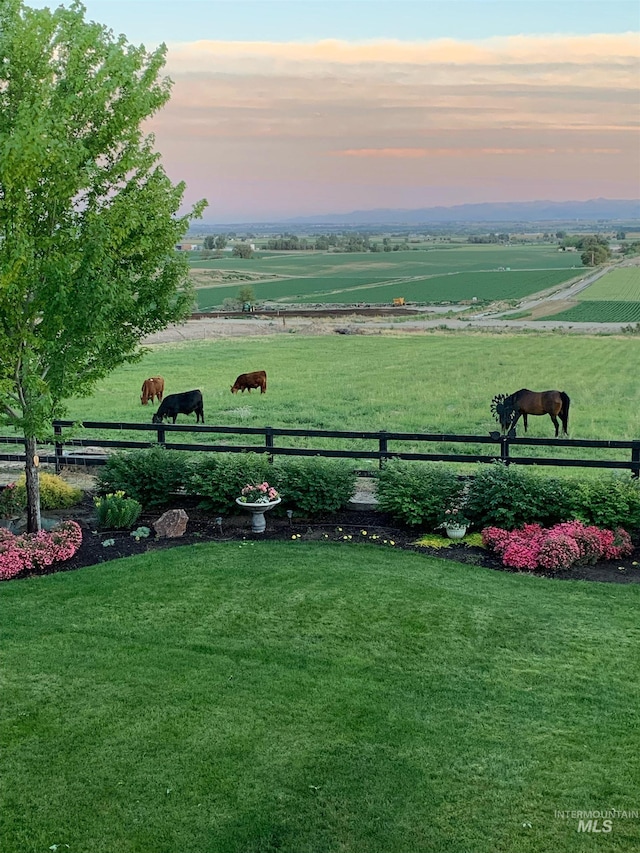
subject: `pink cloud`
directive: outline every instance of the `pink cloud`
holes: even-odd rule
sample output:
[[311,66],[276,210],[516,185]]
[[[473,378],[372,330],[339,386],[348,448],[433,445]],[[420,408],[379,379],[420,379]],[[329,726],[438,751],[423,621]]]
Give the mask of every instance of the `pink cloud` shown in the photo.
[[200,42],[169,47],[167,71],[175,80],[171,101],[149,124],[171,177],[187,180],[191,197],[208,196],[213,209],[255,214],[335,211],[374,206],[396,207],[527,198],[637,197],[640,193],[640,171],[637,154],[640,41],[635,33],[615,36],[562,37],[558,36],[517,37],[479,42],[355,43],[332,41],[302,44]]

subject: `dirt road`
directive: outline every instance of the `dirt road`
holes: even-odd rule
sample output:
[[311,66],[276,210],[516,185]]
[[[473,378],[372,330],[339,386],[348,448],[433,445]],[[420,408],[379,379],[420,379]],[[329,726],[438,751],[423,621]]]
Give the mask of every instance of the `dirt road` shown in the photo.
[[618,323],[576,323],[555,321],[551,318],[543,321],[511,320],[501,317],[486,317],[457,319],[447,318],[423,320],[418,318],[399,321],[384,319],[362,318],[354,315],[336,319],[328,318],[288,317],[277,320],[259,318],[243,319],[224,319],[218,318],[190,320],[184,324],[172,326],[145,339],[144,344],[155,344],[172,342],[298,333],[305,335],[351,334],[388,334],[419,333],[433,329],[468,330],[493,330],[516,331],[522,330],[553,331],[575,334],[617,334],[628,324]]

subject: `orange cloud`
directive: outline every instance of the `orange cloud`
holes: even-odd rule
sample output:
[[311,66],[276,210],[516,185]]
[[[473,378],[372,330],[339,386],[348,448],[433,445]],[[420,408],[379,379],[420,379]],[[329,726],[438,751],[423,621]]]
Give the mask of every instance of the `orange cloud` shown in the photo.
[[467,42],[449,39],[415,42],[384,40],[353,42],[326,40],[308,43],[296,42],[239,42],[203,41],[169,44],[168,67],[175,72],[204,70],[227,65],[241,69],[241,63],[254,60],[261,61],[263,65],[281,71],[282,65],[303,63],[307,67],[317,64],[339,64],[343,65],[380,64],[422,65],[427,64],[501,65],[526,63],[535,65],[546,64],[590,63],[614,60],[618,63],[629,59],[638,61],[640,49],[637,33],[578,36],[552,35],[506,37]]

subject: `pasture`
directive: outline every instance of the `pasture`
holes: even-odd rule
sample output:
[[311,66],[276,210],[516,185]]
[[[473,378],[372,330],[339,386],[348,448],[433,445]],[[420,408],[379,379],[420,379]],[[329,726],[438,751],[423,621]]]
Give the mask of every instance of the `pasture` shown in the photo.
[[572,322],[621,322],[636,323],[640,322],[640,266],[615,268],[577,295],[578,303],[565,311],[553,315],[554,319]]
[[577,259],[549,246],[445,246],[424,250],[383,253],[351,253],[345,254],[310,252],[272,254],[247,260],[227,258],[212,260],[190,259],[192,277],[196,285],[198,309],[205,311],[222,305],[225,299],[236,298],[241,284],[251,284],[258,302],[309,303],[390,303],[397,295],[418,303],[455,302],[476,299],[482,302],[503,299],[518,299],[561,284],[581,275],[579,269],[572,269]]
[[[224,339],[153,345],[139,364],[125,365],[100,382],[92,397],[72,400],[68,414],[75,419],[151,422],[154,406],[140,406],[140,385],[148,376],[163,375],[166,394],[198,388],[203,392],[206,423],[310,427],[328,429],[362,429],[483,434],[496,425],[490,413],[490,402],[495,393],[510,393],[524,386],[537,391],[555,387],[568,393],[572,401],[570,425],[573,436],[587,438],[637,438],[640,434],[640,390],[635,369],[640,357],[640,341],[634,338],[607,336],[583,336],[432,332],[423,334],[398,334],[307,337],[284,333],[240,339]],[[263,369],[268,375],[268,393],[230,394],[230,388],[239,373]],[[549,419],[531,418],[529,429],[532,436],[549,436],[552,427]],[[191,422],[181,417],[179,423]]]
[[2,585],[3,635],[3,850],[30,853],[51,849],[105,853],[170,853],[174,851],[250,853],[410,853],[529,853],[594,850],[629,851],[640,848],[640,821],[615,819],[610,836],[577,833],[578,821],[556,813],[597,809],[637,809],[638,750],[638,586],[557,581],[492,571],[370,545],[248,542],[202,545],[134,557],[87,569]]
[[[630,337],[530,334],[449,333],[436,331],[424,334],[402,334],[305,337],[286,333],[240,339],[226,339],[154,345],[139,364],[123,366],[101,382],[92,397],[73,400],[68,411],[71,419],[150,423],[155,407],[139,405],[141,381],[158,373],[166,379],[165,394],[199,388],[203,392],[205,424],[351,430],[384,430],[408,432],[486,434],[498,427],[490,412],[491,399],[498,393],[511,393],[523,387],[535,390],[560,389],[572,398],[568,432],[572,438],[633,439],[640,437],[640,391],[636,368],[640,355],[640,340]],[[230,388],[239,373],[265,369],[268,376],[268,393],[230,394]],[[553,437],[552,421],[546,416],[529,418],[529,437]],[[440,452],[461,452],[461,446],[441,444]],[[302,438],[287,440],[301,447],[318,446]],[[195,423],[195,417],[180,416],[177,423]],[[140,432],[121,436],[141,440]],[[336,446],[332,439],[319,446]],[[405,449],[424,450],[416,444]]]

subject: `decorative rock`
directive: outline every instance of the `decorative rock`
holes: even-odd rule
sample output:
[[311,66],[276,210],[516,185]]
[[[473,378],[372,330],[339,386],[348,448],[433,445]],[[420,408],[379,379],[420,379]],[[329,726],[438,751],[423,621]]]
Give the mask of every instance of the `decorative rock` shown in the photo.
[[182,509],[172,509],[164,513],[153,525],[158,538],[174,538],[183,536],[186,530],[188,519],[187,513]]

